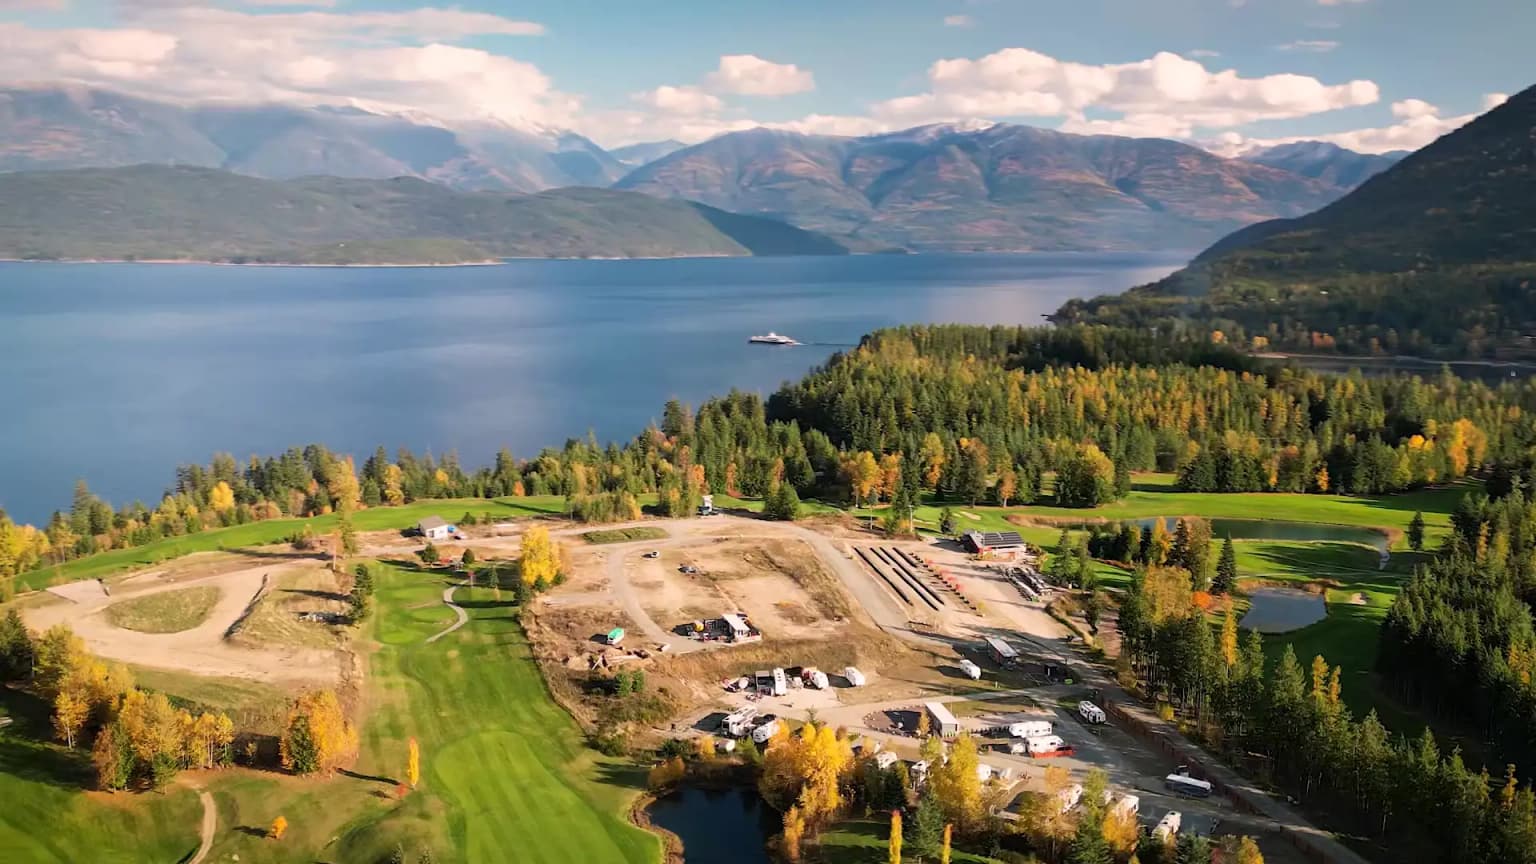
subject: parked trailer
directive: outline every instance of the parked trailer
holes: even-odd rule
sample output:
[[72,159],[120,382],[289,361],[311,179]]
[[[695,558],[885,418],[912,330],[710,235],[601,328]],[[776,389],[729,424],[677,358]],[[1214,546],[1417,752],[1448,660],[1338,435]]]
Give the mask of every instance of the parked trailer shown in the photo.
[[1077,711],[1080,717],[1084,722],[1091,724],[1102,724],[1107,722],[1107,716],[1101,707],[1088,700],[1084,700],[1078,703]]
[[1178,811],[1170,811],[1162,817],[1152,831],[1152,837],[1165,842],[1176,834],[1181,827],[1182,817]]
[[777,696],[783,696],[787,694],[788,688],[788,683],[784,668],[776,668],[772,670],[772,695]]
[[720,728],[729,735],[733,737],[743,737],[751,731],[753,722],[758,713],[756,706],[745,706],[730,713],[722,720]]
[[1061,738],[1055,734],[1025,739],[1025,748],[1027,755],[1033,758],[1047,758],[1072,755],[1075,751]]
[[804,679],[808,685],[815,689],[826,689],[831,685],[827,675],[819,670],[815,669],[809,669],[804,672]]
[[968,659],[962,659],[959,664],[960,668],[965,675],[972,680],[980,680],[982,673],[981,668],[976,664]]
[[1170,791],[1183,796],[1205,798],[1212,794],[1213,786],[1210,782],[1191,777],[1187,775],[1174,773],[1165,777],[1165,788]]
[[985,641],[995,661],[1001,665],[1008,665],[1017,662],[1019,658],[1017,650],[1000,638],[992,636],[987,636]]
[[1025,739],[1052,735],[1054,731],[1052,722],[1045,720],[1035,720],[1033,721],[1021,721],[1010,724],[1007,728],[1008,736]]
[[863,687],[867,682],[866,676],[860,670],[850,665],[843,670],[843,675],[851,687]]
[[1139,811],[1139,797],[1132,794],[1125,794],[1117,798],[1111,806],[1110,811],[1114,813],[1121,813],[1135,816]]
[[777,731],[779,727],[779,720],[773,719],[755,728],[751,733],[751,738],[755,744],[765,744]]

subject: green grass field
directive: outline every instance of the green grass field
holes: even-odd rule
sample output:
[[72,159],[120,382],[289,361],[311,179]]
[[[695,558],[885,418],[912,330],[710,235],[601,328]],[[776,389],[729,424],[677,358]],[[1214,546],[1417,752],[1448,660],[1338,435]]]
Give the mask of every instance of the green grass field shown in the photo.
[[587,531],[579,536],[588,543],[597,545],[630,542],[644,540],[656,540],[663,539],[669,536],[663,528],[643,526],[619,529]]
[[[104,552],[52,567],[23,574],[17,578],[17,590],[41,589],[52,582],[105,577],[132,568],[155,564],[191,553],[243,548],[278,543],[301,531],[307,523],[317,535],[334,529],[337,516],[328,515],[304,519],[277,519],[218,529],[157,541],[140,547]],[[359,511],[354,518],[356,529],[364,531],[408,528],[427,515],[439,515],[452,523],[466,513],[500,519],[564,513],[564,500],[556,495],[535,497],[488,499],[448,499],[421,501],[397,507],[381,507]]]
[[117,601],[108,606],[105,613],[112,624],[120,628],[147,633],[177,633],[196,627],[206,619],[219,599],[219,589],[211,586],[198,586],[161,592]]
[[[435,601],[445,584],[436,576],[398,567],[381,567],[372,635],[380,647],[370,655],[366,722],[362,728],[360,759],[352,775],[324,781],[245,772],[210,786],[220,806],[221,830],[210,860],[308,861],[317,859],[374,864],[401,843],[411,858],[422,845],[430,845],[437,861],[604,862],[649,864],[660,861],[660,840],[628,823],[623,814],[644,785],[644,772],[586,748],[572,720],[550,698],[511,607],[494,601],[490,591],[460,589],[456,598],[470,613],[470,624],[433,644],[424,640],[454,620],[452,612]],[[407,739],[416,737],[422,752],[422,785],[401,802],[394,790],[405,774]],[[265,826],[281,812],[290,821],[289,835],[280,845],[241,830]]]
[[[807,860],[821,864],[884,864],[888,861],[889,823],[887,819],[854,819],[839,823],[821,835],[819,847]],[[951,861],[957,864],[995,864],[995,859],[956,848],[952,850]],[[907,843],[904,849],[904,860],[915,860],[908,827],[905,832]]]

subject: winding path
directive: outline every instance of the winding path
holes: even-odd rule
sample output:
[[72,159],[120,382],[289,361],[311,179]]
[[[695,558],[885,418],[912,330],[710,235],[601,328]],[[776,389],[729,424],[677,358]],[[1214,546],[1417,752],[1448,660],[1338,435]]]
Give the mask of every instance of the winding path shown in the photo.
[[448,635],[464,626],[468,621],[467,612],[453,601],[453,593],[457,588],[462,587],[463,583],[445,588],[443,594],[443,603],[453,609],[457,616],[457,620],[443,630],[427,638],[425,643],[432,643]]
[[203,809],[200,831],[200,846],[194,855],[186,861],[186,864],[201,864],[211,849],[217,827],[217,808],[214,800],[210,794],[205,790],[198,788],[197,793]]

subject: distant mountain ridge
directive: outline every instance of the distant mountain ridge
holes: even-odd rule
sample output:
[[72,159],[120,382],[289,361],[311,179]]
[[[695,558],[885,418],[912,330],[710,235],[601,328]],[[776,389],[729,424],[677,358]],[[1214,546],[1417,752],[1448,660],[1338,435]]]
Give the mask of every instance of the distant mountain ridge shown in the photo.
[[279,105],[222,105],[182,106],[134,97],[107,90],[75,85],[0,89],[0,172],[155,164],[174,164],[216,168],[273,180],[315,175],[363,178],[416,177],[463,189],[531,192],[568,185],[607,186],[628,169],[592,141],[570,132],[539,132],[489,125],[454,130],[415,119],[344,108],[301,108]]
[[1260,336],[1276,347],[1466,357],[1536,358],[1536,86],[1396,163],[1335,203],[1304,216],[1255,224],[1219,240],[1184,269],[1159,282],[1118,295],[1068,303],[1056,319],[1158,327],[1219,329],[1236,336]]
[[857,248],[903,247],[923,251],[989,251],[1195,248],[1246,224],[1280,216],[1297,216],[1337,198],[1345,189],[1330,182],[1247,161],[1226,159],[1192,146],[1168,140],[1076,135],[1025,126],[992,123],[983,127],[931,126],[860,138],[810,135],[764,129],[730,133],[669,154],[626,175],[614,187],[660,196],[695,200],[728,210],[766,216],[846,239]]
[[1408,151],[1395,151],[1379,154],[1358,153],[1328,142],[1316,141],[1300,141],[1260,149],[1238,156],[1242,160],[1264,165],[1322,181],[1344,188],[1353,189],[1371,177],[1390,167],[1408,155]]
[[313,264],[416,264],[461,263],[508,257],[650,257],[844,254],[847,250],[828,238],[774,221],[725,212],[690,202],[668,201],[625,191],[577,187],[526,194],[458,191],[410,177],[387,180],[317,177],[277,181],[196,166],[139,166],[0,174],[0,258],[35,260],[176,260]]

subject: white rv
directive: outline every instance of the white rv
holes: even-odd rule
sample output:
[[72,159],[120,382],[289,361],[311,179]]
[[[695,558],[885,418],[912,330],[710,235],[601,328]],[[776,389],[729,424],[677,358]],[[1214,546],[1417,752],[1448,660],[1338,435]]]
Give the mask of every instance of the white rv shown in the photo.
[[850,665],[843,670],[843,675],[851,687],[859,687],[864,686],[867,682],[865,675],[860,670]]
[[1084,700],[1079,703],[1077,709],[1079,715],[1084,722],[1091,724],[1103,724],[1108,720],[1104,710],[1090,701]]
[[759,744],[764,744],[769,741],[779,728],[779,720],[773,719],[755,728],[751,733],[751,737],[754,743]]
[[1191,797],[1208,797],[1212,794],[1213,786],[1210,782],[1191,777],[1187,775],[1175,773],[1165,777],[1165,788],[1178,794]]
[[753,721],[759,712],[755,706],[744,706],[728,714],[721,722],[721,729],[732,737],[743,737],[751,731]]
[[893,751],[884,751],[877,754],[874,759],[876,766],[882,770],[890,769],[895,763],[899,761],[899,757]]
[[1134,815],[1139,812],[1139,797],[1132,794],[1126,794],[1117,798],[1111,806],[1110,811],[1116,813],[1123,813]]
[[1051,735],[1054,731],[1052,722],[1043,720],[1015,722],[1009,725],[1007,730],[1010,737],[1019,738],[1030,738]]
[[1063,739],[1054,734],[1025,739],[1025,751],[1031,755],[1039,755],[1053,753],[1065,749],[1066,745]]
[[1170,811],[1158,822],[1152,832],[1152,836],[1161,841],[1166,841],[1178,832],[1181,826],[1182,816],[1178,811]]
[[968,659],[962,659],[959,664],[960,668],[965,675],[973,680],[980,680],[982,671],[978,665]]
[[1060,812],[1065,813],[1077,806],[1081,799],[1083,794],[1083,787],[1079,784],[1073,784],[1056,793],[1060,803]]
[[826,674],[817,669],[807,669],[804,673],[804,680],[814,689],[826,689],[831,685]]
[[772,695],[777,696],[783,696],[787,694],[788,688],[788,682],[783,668],[774,668],[772,671]]

